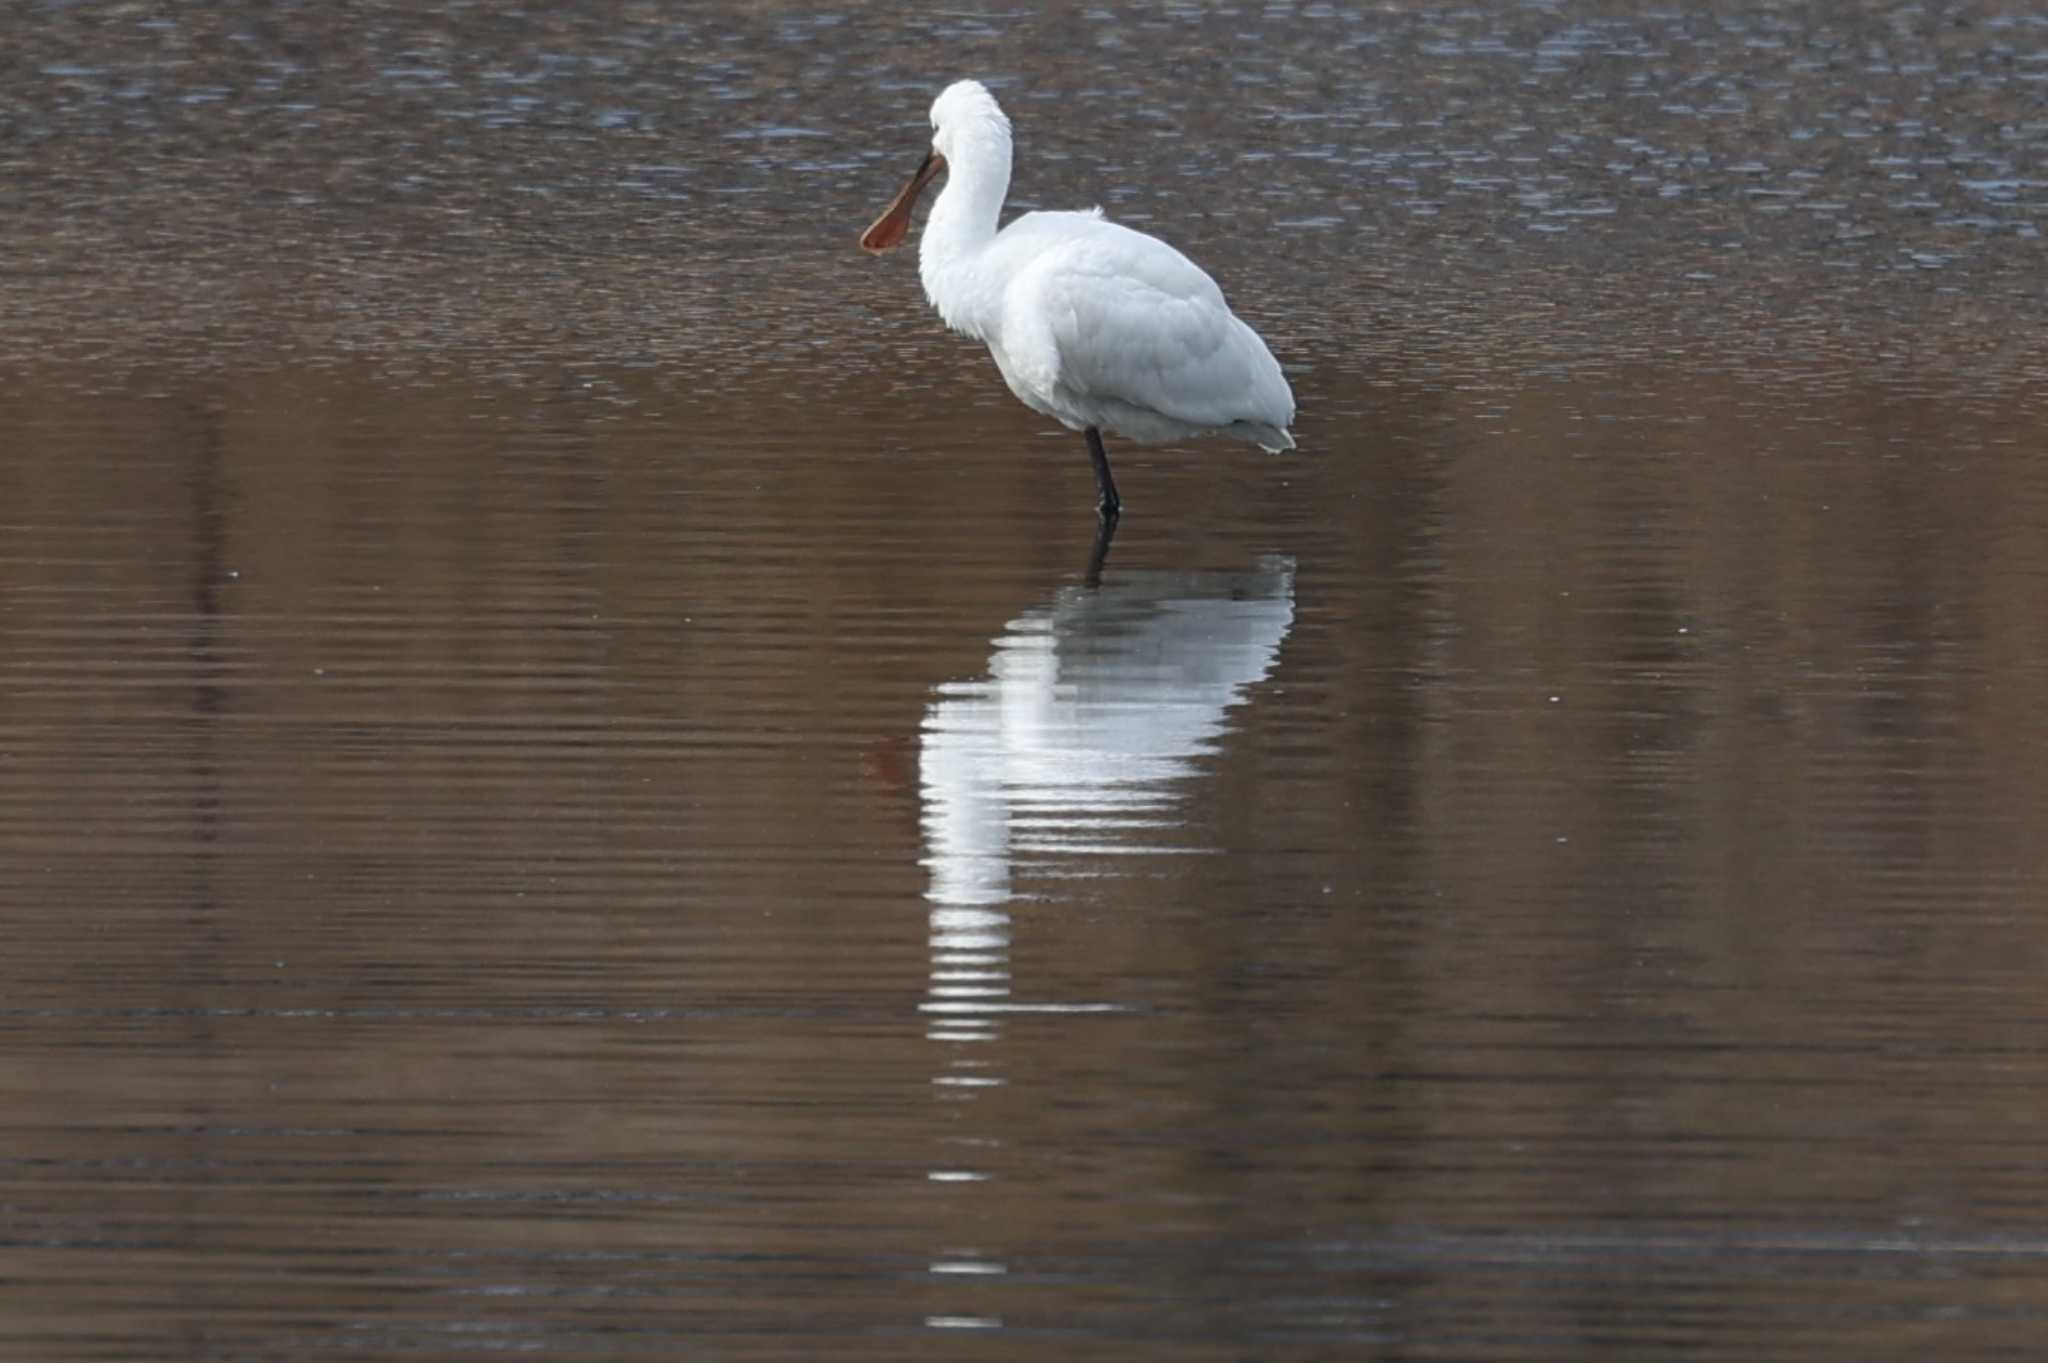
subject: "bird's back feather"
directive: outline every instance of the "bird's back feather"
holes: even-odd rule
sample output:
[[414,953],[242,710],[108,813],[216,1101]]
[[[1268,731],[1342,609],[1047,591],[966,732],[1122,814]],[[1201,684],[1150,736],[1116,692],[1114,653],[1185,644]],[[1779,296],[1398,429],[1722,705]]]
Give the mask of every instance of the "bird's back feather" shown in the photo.
[[1167,243],[1086,213],[1032,213],[1005,227],[994,242],[1000,269],[1008,276],[990,343],[1012,387],[1024,401],[1071,424],[1101,425],[1141,440],[1162,440],[1206,429],[1239,436],[1272,448],[1291,448],[1292,393],[1263,339],[1232,313],[1213,279]]

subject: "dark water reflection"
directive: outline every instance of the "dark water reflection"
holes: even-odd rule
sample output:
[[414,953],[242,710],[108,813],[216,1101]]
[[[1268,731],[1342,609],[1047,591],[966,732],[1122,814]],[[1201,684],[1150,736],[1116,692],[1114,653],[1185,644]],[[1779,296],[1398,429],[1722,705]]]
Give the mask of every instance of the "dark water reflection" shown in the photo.
[[[1636,17],[1572,3],[1465,10],[1153,8],[903,20],[761,11],[357,6],[306,14],[53,7],[0,21],[0,171],[9,187],[0,364],[0,1224],[0,1355],[33,1359],[534,1356],[553,1358],[2034,1358],[2048,1321],[2043,1082],[2048,468],[2042,457],[2042,24],[2018,11],[1751,7]],[[1086,454],[1012,404],[986,361],[924,316],[909,262],[856,260],[850,242],[900,172],[930,86],[964,68],[1005,80],[1022,135],[1021,196],[1150,219],[1213,268],[1288,363],[1304,409],[1294,453],[1118,448],[1127,516],[1096,589]]]

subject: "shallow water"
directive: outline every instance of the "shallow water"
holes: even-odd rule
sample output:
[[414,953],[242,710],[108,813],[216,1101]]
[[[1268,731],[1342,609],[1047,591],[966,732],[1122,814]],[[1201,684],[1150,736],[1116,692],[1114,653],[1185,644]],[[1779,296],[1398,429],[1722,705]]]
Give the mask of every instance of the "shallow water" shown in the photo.
[[[2048,804],[2043,292],[2048,25],[1996,8],[1647,16],[1564,3],[1460,11],[1125,8],[931,20],[618,6],[539,16],[453,6],[197,14],[58,7],[6,19],[0,66],[10,260],[0,286],[0,841],[11,936],[0,970],[0,1355],[35,1359],[359,1357],[1110,1359],[2033,1358],[2048,1314],[2040,916]],[[851,242],[914,161],[929,90],[967,70],[999,78],[1020,130],[1019,200],[1104,203],[1207,263],[1290,368],[1301,449],[1111,446],[1127,512],[1098,576],[1086,451],[1013,404],[985,357],[925,313],[909,255],[867,261]]]

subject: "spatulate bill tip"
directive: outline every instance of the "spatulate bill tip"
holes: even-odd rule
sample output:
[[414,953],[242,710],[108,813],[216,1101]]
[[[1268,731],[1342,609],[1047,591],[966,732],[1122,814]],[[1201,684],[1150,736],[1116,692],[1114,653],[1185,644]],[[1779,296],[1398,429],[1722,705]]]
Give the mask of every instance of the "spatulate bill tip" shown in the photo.
[[862,248],[872,254],[882,254],[902,244],[908,234],[909,220],[908,214],[891,212],[878,219],[863,232],[860,239]]

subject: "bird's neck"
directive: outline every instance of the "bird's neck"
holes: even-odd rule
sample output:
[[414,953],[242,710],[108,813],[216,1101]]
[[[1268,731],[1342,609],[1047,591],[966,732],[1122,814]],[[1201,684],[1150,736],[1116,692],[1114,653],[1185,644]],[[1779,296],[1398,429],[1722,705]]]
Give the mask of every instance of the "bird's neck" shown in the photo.
[[1011,147],[1008,137],[991,130],[983,136],[962,143],[948,161],[947,182],[932,208],[920,240],[920,273],[928,297],[950,327],[985,340],[993,320],[999,281],[992,279],[984,265],[984,253],[996,237],[998,221],[1011,176]]

